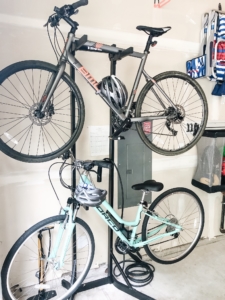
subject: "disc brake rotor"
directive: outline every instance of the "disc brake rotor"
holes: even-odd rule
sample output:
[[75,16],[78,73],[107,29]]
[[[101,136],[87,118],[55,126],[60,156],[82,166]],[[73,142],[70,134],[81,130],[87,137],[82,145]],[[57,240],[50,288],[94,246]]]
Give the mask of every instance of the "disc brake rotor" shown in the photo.
[[29,117],[32,122],[33,123],[38,126],[42,126],[48,124],[51,120],[54,113],[54,109],[52,105],[49,108],[48,112],[45,112],[43,116],[42,116],[39,108],[39,104],[36,103],[32,105],[29,110]]

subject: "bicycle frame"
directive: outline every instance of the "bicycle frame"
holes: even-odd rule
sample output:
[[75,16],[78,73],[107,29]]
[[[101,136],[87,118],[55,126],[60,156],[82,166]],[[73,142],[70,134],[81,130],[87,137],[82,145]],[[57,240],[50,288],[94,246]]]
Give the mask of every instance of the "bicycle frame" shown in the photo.
[[[182,226],[169,222],[169,219],[159,217],[153,214],[147,213],[143,208],[141,204],[138,206],[136,217],[134,221],[128,222],[121,219],[115,211],[105,199],[100,206],[93,208],[103,220],[115,233],[121,240],[131,247],[136,248],[143,247],[151,242],[176,233],[182,231]],[[65,226],[67,230],[62,252],[60,256],[59,260],[55,266],[56,269],[60,268],[64,265],[64,260],[69,243],[71,239],[72,233],[75,227],[76,222],[74,222],[77,211],[75,209],[74,213],[70,207],[67,207],[62,210],[62,214],[68,213],[68,222],[66,223],[64,222],[60,224],[55,243],[48,259],[52,260],[56,258],[61,241]],[[146,215],[155,220],[163,224],[149,231],[147,234],[148,239],[146,241],[142,241],[142,237],[137,237],[136,232],[141,219],[141,214]],[[107,212],[108,212],[118,221],[120,225],[123,225],[127,227],[133,227],[130,240],[128,240],[114,222],[110,216]],[[168,232],[163,233],[155,237],[152,237],[167,225],[174,226],[175,230]],[[104,206],[105,210],[101,207]]]
[[[94,90],[104,101],[118,116],[123,122],[130,114],[131,108],[135,98],[139,84],[142,73],[147,81],[152,81],[155,86],[160,92],[169,102],[176,112],[177,109],[173,102],[151,76],[147,74],[144,68],[149,52],[145,51],[144,53],[134,52],[129,55],[129,56],[141,59],[139,67],[128,102],[125,111],[121,110],[115,108],[101,92],[98,87],[99,84],[94,78],[75,57],[71,54],[71,46],[77,42],[78,38],[76,38],[74,33],[69,33],[67,41],[64,49],[62,55],[58,64],[59,70],[56,76],[51,77],[43,95],[41,101],[43,105],[41,111],[43,112],[46,108],[59,82],[62,75],[65,70],[67,61],[79,72]],[[102,53],[106,53],[112,55],[117,54],[124,49],[95,42],[87,41],[79,50]],[[130,118],[131,122],[141,122],[159,119],[166,119],[169,117],[164,115],[159,116],[135,117]],[[162,106],[165,110],[165,106],[158,95],[153,89],[154,95],[155,93],[157,99]]]
[[[179,225],[169,222],[169,220],[165,218],[162,218],[152,214],[148,214],[143,208],[142,204],[139,204],[137,211],[136,217],[134,221],[128,222],[121,219],[115,211],[106,200],[102,204],[106,210],[105,210],[100,206],[94,208],[101,217],[122,241],[126,243],[131,247],[137,248],[146,245],[155,240],[180,232],[183,228]],[[155,220],[164,224],[154,229],[150,230],[147,234],[148,239],[146,241],[142,241],[142,238],[137,238],[136,235],[137,228],[141,220],[141,214],[146,215]],[[133,227],[130,240],[127,239],[116,225],[110,216],[107,211],[118,221],[120,225],[123,225],[127,227]],[[168,225],[174,226],[175,230],[168,233],[164,233],[156,237],[150,238],[162,229]]]

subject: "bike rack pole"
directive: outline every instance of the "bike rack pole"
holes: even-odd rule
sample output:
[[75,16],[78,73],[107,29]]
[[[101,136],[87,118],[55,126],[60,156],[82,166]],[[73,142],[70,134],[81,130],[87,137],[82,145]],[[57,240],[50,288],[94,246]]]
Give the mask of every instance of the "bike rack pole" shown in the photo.
[[[76,119],[75,111],[76,113],[75,106],[75,98],[73,93],[72,92],[70,97],[71,109],[71,135],[72,135],[75,129],[75,117]],[[75,226],[73,233],[73,261],[72,259],[74,278],[71,279],[75,281],[76,279],[76,266],[74,266],[74,262],[76,261],[76,228]],[[71,167],[72,169],[71,186],[72,186],[74,190],[76,186],[76,170]],[[70,74],[71,78],[75,81],[75,70],[71,65],[70,67]],[[76,145],[75,142],[71,149],[72,154],[75,159],[76,155]],[[73,203],[73,210],[75,209],[75,205]],[[72,55],[75,55],[75,51],[74,52],[73,50]],[[73,299],[74,295],[73,296],[72,294],[71,299]],[[72,195],[71,195],[72,197],[74,196]],[[75,271],[74,269],[75,267]]]
[[[108,243],[109,243],[108,247],[109,251],[108,256],[109,257],[108,264],[109,264],[108,268],[108,272],[111,282],[117,288],[125,293],[130,295],[138,299],[145,300],[153,300],[155,299],[142,293],[138,291],[132,287],[128,280],[124,281],[128,284],[126,285],[120,282],[113,276],[112,261],[114,261],[114,262],[120,271],[120,273],[123,277],[127,277],[126,276],[120,266],[118,261],[113,253],[113,232],[111,228],[109,226],[109,238]],[[109,172],[109,186],[108,199],[109,203],[113,208],[114,206],[114,168],[112,168]],[[113,59],[113,56],[109,55],[110,63],[110,75],[116,75],[116,60]],[[110,139],[109,148],[109,157],[113,162],[114,160],[114,140]],[[110,109],[110,135],[111,137],[114,131],[112,124],[113,124],[112,119],[112,112]]]
[[[117,288],[122,291],[138,299],[145,300],[154,300],[154,298],[148,296],[140,292],[135,289],[128,283],[126,285],[118,281],[113,275],[113,261],[117,266],[120,270],[122,276],[126,276],[120,266],[116,258],[113,253],[113,232],[109,226],[108,233],[108,276],[104,278],[82,284],[79,288],[74,295],[71,296],[71,299],[75,299],[75,294],[83,291],[98,287],[107,284],[113,284]],[[109,171],[108,199],[109,203],[113,208],[114,204],[114,168],[110,168]],[[116,75],[116,61],[113,56],[109,56],[110,62],[110,75]],[[109,146],[109,158],[114,162],[114,140],[110,139]],[[71,103],[71,109],[74,111],[71,114],[73,125],[75,127],[75,101],[73,101],[73,106]],[[112,124],[113,124],[112,119],[112,112],[110,109],[110,123],[109,136],[113,136],[112,135],[114,131]],[[76,187],[76,175],[75,170],[72,175],[72,187]],[[75,82],[75,73],[74,68],[70,67],[70,75]],[[73,156],[76,157],[76,148],[75,143],[72,149]],[[74,256],[76,259],[76,247],[74,247]]]
[[[111,251],[113,251],[113,232],[109,226],[108,228],[108,273],[110,280],[111,284],[112,283],[114,282],[112,264],[112,260]],[[109,171],[109,175],[108,194],[108,199],[109,203],[113,208],[114,190],[114,168],[110,168]],[[113,162],[114,160],[114,140],[110,139],[109,142],[109,157]],[[110,75],[115,75],[116,73],[116,61],[111,60],[110,63]],[[109,136],[113,136],[112,135],[114,131],[112,124],[112,111],[111,108],[109,112],[110,116]]]

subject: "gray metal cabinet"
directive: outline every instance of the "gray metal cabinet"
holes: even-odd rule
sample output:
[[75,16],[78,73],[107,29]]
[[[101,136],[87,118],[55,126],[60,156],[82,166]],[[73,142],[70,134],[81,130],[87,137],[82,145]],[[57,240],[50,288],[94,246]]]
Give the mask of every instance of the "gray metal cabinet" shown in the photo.
[[[135,125],[134,124],[130,130],[121,134],[125,137],[125,140],[118,141],[118,168],[122,179],[124,191],[124,201],[125,203],[124,207],[129,207],[136,206],[139,202],[142,194],[141,191],[135,191],[130,187],[135,184],[144,182],[146,180],[152,179],[152,153],[150,149],[145,146],[145,145],[137,134]],[[118,182],[118,208],[121,208],[122,202],[121,189],[119,181]],[[146,198],[147,201],[150,201],[150,193]]]

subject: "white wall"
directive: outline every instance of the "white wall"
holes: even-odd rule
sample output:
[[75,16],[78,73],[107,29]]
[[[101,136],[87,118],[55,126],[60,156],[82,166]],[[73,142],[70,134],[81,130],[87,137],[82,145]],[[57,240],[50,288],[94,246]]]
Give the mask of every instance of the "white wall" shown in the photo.
[[[77,35],[88,34],[89,40],[110,44],[115,43],[121,47],[134,46],[136,51],[142,51],[146,41],[145,34],[134,29],[138,25],[143,25],[155,27],[172,26],[172,30],[162,37],[158,38],[158,45],[153,49],[146,66],[146,71],[153,75],[168,70],[176,70],[185,71],[185,64],[187,60],[198,55],[201,17],[204,12],[216,7],[214,0],[173,0],[162,9],[153,9],[153,0],[104,0],[89,0],[89,6],[81,7],[79,13],[75,18],[81,24]],[[59,207],[56,199],[48,181],[47,172],[48,168],[52,162],[37,164],[27,164],[16,161],[0,152],[0,194],[1,198],[0,223],[0,241],[2,241],[2,252],[3,258],[16,239],[29,227],[36,222],[44,218],[58,213]],[[0,35],[1,39],[0,56],[1,54],[0,69],[14,62],[27,59],[37,59],[55,63],[55,57],[48,40],[47,32],[43,26],[55,5],[60,6],[66,4],[61,0],[28,0],[0,0]],[[188,152],[178,157],[161,157],[153,152],[153,179],[164,182],[165,190],[172,187],[181,186],[187,187],[195,191],[201,197],[206,213],[206,223],[203,235],[211,238],[219,234],[219,224],[221,204],[221,193],[209,195],[191,185],[191,180],[195,171],[197,161],[196,146]],[[93,93],[92,89],[85,84],[82,78],[77,78],[76,81],[82,92],[86,107],[86,119],[83,131],[77,145],[77,157],[90,160],[88,126],[95,125],[109,125],[109,111],[105,104],[97,97]],[[91,211],[87,212],[82,209],[79,216],[88,220],[95,235],[96,245],[95,264],[107,261],[107,229],[101,220]],[[98,81],[109,73],[109,62],[107,56],[93,53],[77,53],[78,58]],[[224,107],[221,103],[221,99],[211,96],[212,84],[205,79],[200,79],[199,82],[205,90],[208,99],[209,109],[209,119],[216,121],[223,120]],[[118,63],[117,75],[126,85],[130,91],[139,62],[133,58],[126,58]],[[63,203],[70,194],[62,188],[57,180],[57,170],[53,172],[54,181]],[[131,219],[134,215],[135,209],[130,208],[125,210],[125,219]],[[101,185],[107,189],[107,171],[104,171],[105,183]],[[60,27],[65,33],[68,27],[64,25]],[[225,0],[221,3],[225,8]],[[93,159],[101,159],[101,157],[93,157]],[[154,194],[153,199],[158,195]]]

